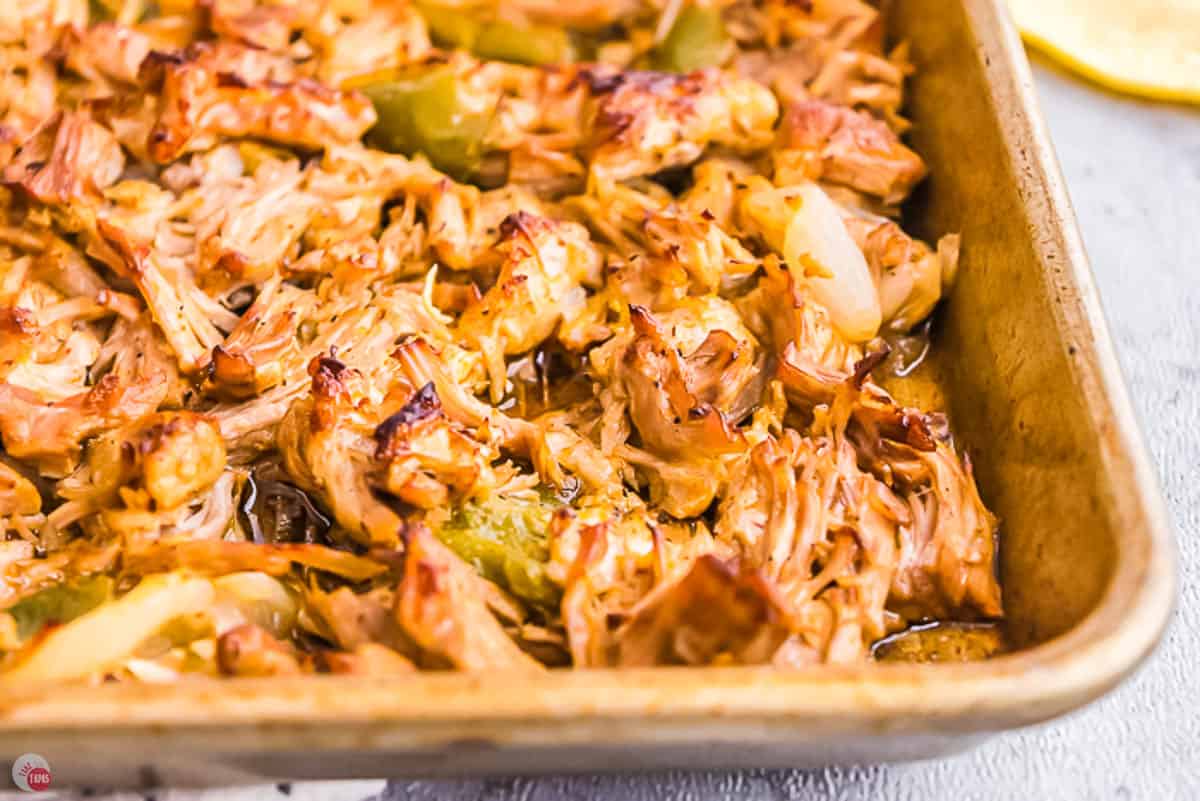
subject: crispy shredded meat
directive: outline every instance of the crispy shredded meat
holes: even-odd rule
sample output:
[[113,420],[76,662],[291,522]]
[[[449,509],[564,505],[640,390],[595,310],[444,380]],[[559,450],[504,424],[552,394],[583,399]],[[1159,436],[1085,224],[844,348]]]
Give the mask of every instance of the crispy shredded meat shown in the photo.
[[873,645],[918,623],[998,621],[1004,614],[995,568],[997,525],[939,411],[904,407],[889,395],[885,337],[918,337],[959,269],[958,235],[922,243],[900,227],[897,210],[928,170],[902,139],[906,48],[885,49],[881,12],[863,0],[558,3],[204,0],[193,3],[20,3],[0,24],[0,682],[170,680],[189,674],[264,677],[318,672],[391,677],[417,670],[538,671],[548,667],[854,663],[871,659]]

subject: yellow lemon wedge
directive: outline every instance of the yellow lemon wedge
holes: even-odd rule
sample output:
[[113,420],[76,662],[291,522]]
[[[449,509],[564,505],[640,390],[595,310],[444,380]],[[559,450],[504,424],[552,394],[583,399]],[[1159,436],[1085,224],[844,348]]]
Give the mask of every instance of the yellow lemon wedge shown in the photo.
[[1069,68],[1111,89],[1157,99],[1200,103],[1200,0],[1009,0],[1011,11],[1026,41]]

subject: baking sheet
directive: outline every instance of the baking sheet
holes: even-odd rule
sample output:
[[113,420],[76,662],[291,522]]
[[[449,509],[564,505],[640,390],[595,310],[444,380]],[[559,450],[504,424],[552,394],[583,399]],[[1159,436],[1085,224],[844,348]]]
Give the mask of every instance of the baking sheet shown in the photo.
[[0,697],[0,751],[6,759],[34,750],[55,765],[55,784],[229,784],[277,776],[310,777],[588,771],[666,767],[796,766],[926,757],[968,747],[990,733],[1054,716],[1095,698],[1132,669],[1156,643],[1174,599],[1174,547],[1119,374],[1092,281],[1044,128],[1034,111],[1028,69],[1015,34],[991,0],[917,0],[895,4],[896,31],[911,41],[919,71],[912,91],[913,140],[935,174],[908,213],[919,234],[962,230],[966,249],[959,282],[939,322],[937,354],[930,368],[950,407],[959,437],[973,454],[985,497],[1003,520],[1002,570],[1013,635],[1026,650],[987,663],[950,666],[881,666],[784,672],[761,668],[562,672],[532,678],[495,675],[426,674],[384,681],[328,677],[16,691]]

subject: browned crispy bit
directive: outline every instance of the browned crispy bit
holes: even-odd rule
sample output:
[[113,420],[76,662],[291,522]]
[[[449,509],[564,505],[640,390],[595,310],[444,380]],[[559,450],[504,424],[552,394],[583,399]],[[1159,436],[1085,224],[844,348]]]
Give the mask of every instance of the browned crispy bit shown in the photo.
[[650,447],[664,456],[689,454],[711,456],[737,449],[740,445],[740,433],[728,424],[721,412],[694,396],[685,377],[685,367],[679,353],[666,342],[656,322],[648,310],[634,305],[630,310],[630,316],[636,335],[620,360],[619,372],[627,388],[631,416],[643,439]]
[[540,665],[521,650],[506,633],[488,607],[486,581],[444,545],[422,524],[407,526],[404,535],[406,550],[404,576],[396,599],[395,616],[402,627],[421,648],[432,665],[446,665],[465,670],[538,670]]
[[479,444],[443,416],[439,399],[432,383],[428,383],[414,394],[399,411],[390,416],[375,428],[374,437],[376,444],[375,459],[384,465],[384,488],[401,500],[420,508],[431,509],[446,505],[453,493],[456,497],[469,496],[474,487],[490,473],[489,455]]
[[581,282],[594,281],[600,269],[600,259],[584,228],[574,223],[555,221],[522,211],[504,218],[500,226],[501,241],[498,249],[504,260],[494,286],[475,304],[467,308],[459,320],[458,331],[484,353],[491,380],[491,400],[495,403],[502,399],[507,378],[504,356],[529,351],[550,336],[559,322],[582,306],[585,295]]
[[713,555],[701,556],[688,573],[676,583],[661,586],[644,599],[629,621],[615,634],[616,664],[622,667],[632,667],[671,664],[709,665],[714,663],[755,664],[767,662],[791,632],[785,604],[761,575],[729,566]]
[[7,367],[25,359],[34,347],[39,329],[35,313],[31,310],[16,306],[0,307],[0,366]]
[[262,628],[253,624],[243,624],[222,634],[217,640],[216,656],[218,668],[225,675],[244,677],[262,677],[295,675],[302,672],[300,662],[292,646],[278,639]]
[[87,438],[130,419],[135,419],[157,407],[169,389],[166,385],[142,380],[126,384],[117,373],[108,373],[87,391],[60,401],[45,403],[35,392],[0,381],[0,439],[10,455],[37,463],[51,474],[65,474],[77,463],[82,442]]
[[907,445],[919,451],[933,451],[946,436],[946,424],[944,415],[933,413],[924,413],[916,409],[900,406],[876,387],[862,393],[853,407],[852,416],[853,423],[862,430],[861,437],[865,439],[885,439]]
[[[342,652],[353,653],[366,644],[377,643],[384,645],[411,660],[418,655],[417,647],[399,626],[393,614],[395,603],[395,588],[387,585],[374,588],[366,592],[357,593],[344,586],[327,593],[312,585],[305,592],[306,607],[312,612],[322,634]],[[388,560],[403,559],[402,554],[392,553],[386,555]]]
[[288,45],[294,33],[314,23],[323,9],[324,3],[319,0],[300,0],[292,2],[261,4],[251,0],[202,0],[197,5],[206,13],[208,25],[215,34],[254,48],[266,50],[282,50]]
[[1001,591],[994,571],[996,519],[982,503],[968,459],[958,457],[947,443],[939,443],[935,450],[921,451],[902,444],[885,446],[883,459],[875,464],[894,476],[898,494],[910,509],[911,522],[903,532],[889,604],[909,619],[995,618],[1002,615]]
[[420,337],[410,337],[402,341],[394,353],[400,374],[414,387],[432,383],[446,416],[455,422],[468,427],[486,430],[496,446],[530,461],[546,483],[562,486],[563,475],[558,462],[546,440],[545,432],[537,425],[529,421],[510,416],[476,397],[449,374],[446,365],[427,341]]
[[807,100],[790,105],[785,113],[773,154],[776,182],[782,184],[798,183],[803,180],[819,180],[847,186],[857,191],[872,195],[889,204],[900,203],[926,174],[925,166],[919,156],[903,144],[895,133],[883,122],[866,113],[819,100]]
[[357,141],[376,119],[370,101],[359,92],[335,90],[308,78],[278,78],[270,63],[238,45],[195,43],[179,54],[153,53],[142,63],[140,77],[145,90],[160,98],[155,122],[150,131],[146,151],[158,163],[169,163],[191,148],[210,143],[215,136],[254,136],[280,143],[317,149]]
[[41,202],[63,204],[89,197],[98,198],[100,191],[117,180],[126,164],[119,142],[108,129],[93,119],[85,110],[58,113],[44,124],[31,138],[22,144],[13,159],[3,171],[3,183],[18,186]]
[[134,28],[113,22],[101,21],[82,30],[73,28],[65,32],[62,46],[65,51],[65,63],[67,67],[84,78],[102,84],[113,82],[130,85],[136,84],[141,64],[155,44],[150,36]]
[[624,72],[597,66],[581,69],[577,77],[589,89],[593,108],[584,129],[589,132],[584,151],[593,173],[616,181],[684,165],[697,161],[709,144],[722,145],[748,153],[768,146],[779,110],[774,96],[761,85],[710,69],[682,75],[651,72]]
[[253,303],[245,312],[223,343],[213,348],[207,379],[215,394],[224,398],[243,399],[255,396],[280,383],[303,364],[301,346],[297,334],[300,324],[316,307],[318,300],[314,294],[275,279],[266,283]]
[[145,490],[155,508],[162,510],[173,509],[213,483],[226,468],[226,453],[219,429],[209,418],[192,412],[177,411],[154,413],[112,432],[92,444],[87,458],[94,477],[114,487],[127,485]]
[[359,405],[370,389],[363,374],[331,356],[319,356],[310,363],[312,395],[295,400],[281,423],[277,438],[285,467],[294,481],[321,497],[339,523],[351,536],[365,544],[395,545],[402,518],[375,493],[373,429],[378,423],[378,410]]
[[801,409],[831,401],[839,385],[851,376],[855,365],[863,354],[859,347],[846,341],[833,327],[826,311],[787,266],[770,257],[763,264],[764,273],[757,288],[739,301],[739,307],[753,330],[774,346],[777,377],[788,390],[789,399]]
[[846,436],[853,442],[860,465],[890,487],[899,502],[908,508],[901,517],[894,576],[889,597],[889,607],[907,619],[918,620],[956,616],[992,618],[1002,615],[1001,596],[994,568],[996,519],[982,503],[968,457],[958,455],[949,443],[944,416],[901,408],[876,389],[867,388],[853,403]]

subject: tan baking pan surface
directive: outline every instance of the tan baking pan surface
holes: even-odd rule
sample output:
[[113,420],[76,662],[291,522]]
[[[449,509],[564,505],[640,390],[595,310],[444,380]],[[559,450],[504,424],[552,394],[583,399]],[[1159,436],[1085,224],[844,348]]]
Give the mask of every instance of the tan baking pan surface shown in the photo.
[[221,784],[287,776],[292,778],[607,770],[659,767],[788,766],[928,757],[963,749],[991,733],[1047,719],[1089,702],[1114,686],[1150,653],[1167,622],[1175,595],[1175,552],[1168,523],[1122,380],[1085,255],[1044,125],[1037,114],[1028,65],[1011,24],[993,0],[896,0],[891,17],[895,35],[911,42],[918,71],[911,90],[912,140],[934,171],[906,218],[919,234],[962,231],[965,257],[957,285],[936,326],[936,354],[928,369],[975,464],[984,496],[1002,520],[1001,570],[1014,653],[982,663],[932,666],[884,665],[788,672],[759,668],[554,672],[532,678],[490,674],[422,674],[386,680],[331,677],[19,690],[0,695],[0,758],[35,751],[52,764],[55,784]]

